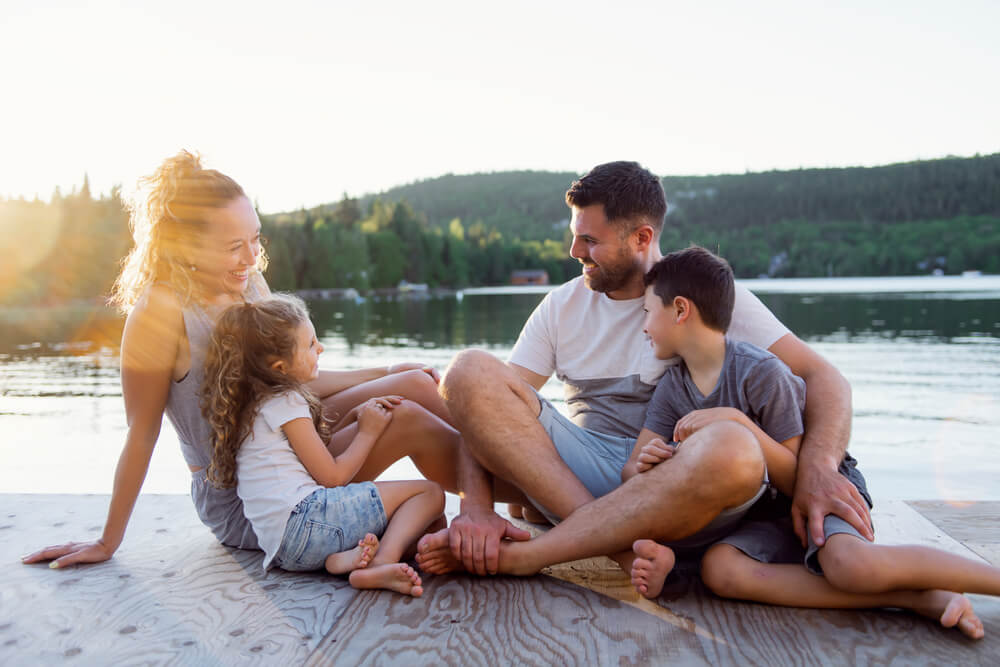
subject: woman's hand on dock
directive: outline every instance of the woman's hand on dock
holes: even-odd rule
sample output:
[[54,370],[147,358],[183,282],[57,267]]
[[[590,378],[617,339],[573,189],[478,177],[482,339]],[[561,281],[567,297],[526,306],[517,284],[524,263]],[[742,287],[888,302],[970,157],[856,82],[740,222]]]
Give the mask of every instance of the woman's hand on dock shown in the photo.
[[23,564],[32,564],[41,562],[50,561],[49,568],[58,569],[81,563],[99,563],[110,559],[115,552],[99,540],[90,542],[72,542],[61,545],[50,546],[25,556],[21,558]]

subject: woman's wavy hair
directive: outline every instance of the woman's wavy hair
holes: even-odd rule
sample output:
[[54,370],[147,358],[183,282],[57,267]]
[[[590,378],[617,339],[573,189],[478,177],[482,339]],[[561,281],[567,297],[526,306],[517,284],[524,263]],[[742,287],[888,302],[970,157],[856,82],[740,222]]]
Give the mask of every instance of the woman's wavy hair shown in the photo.
[[297,325],[308,320],[308,312],[302,299],[286,294],[275,294],[263,300],[231,306],[222,313],[214,329],[208,349],[201,392],[201,409],[212,429],[211,440],[212,459],[207,471],[208,478],[216,487],[231,488],[236,484],[236,457],[241,445],[250,434],[261,403],[273,396],[291,391],[299,392],[308,403],[312,420],[322,440],[328,444],[332,424],[323,414],[323,408],[317,397],[302,383],[272,367],[275,360],[284,360],[290,363],[295,353],[295,336]]
[[[206,228],[206,212],[210,209],[222,208],[238,197],[245,196],[243,189],[231,178],[215,170],[203,168],[198,155],[183,150],[176,155],[165,160],[152,175],[140,179],[138,192],[125,201],[130,213],[130,227],[135,244],[122,263],[122,269],[114,284],[110,301],[127,314],[150,284],[165,282],[174,288],[188,302],[192,297],[195,286],[192,264],[193,255]],[[261,273],[267,267],[267,259],[262,247],[256,267]]]

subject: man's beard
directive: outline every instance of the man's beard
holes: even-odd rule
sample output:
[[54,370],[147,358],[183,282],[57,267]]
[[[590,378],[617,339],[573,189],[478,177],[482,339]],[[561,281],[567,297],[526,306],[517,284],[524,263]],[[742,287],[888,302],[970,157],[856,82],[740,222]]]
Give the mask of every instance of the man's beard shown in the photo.
[[[640,263],[628,253],[624,252],[614,264],[604,264],[598,267],[596,272],[584,275],[585,283],[590,290],[602,293],[614,292],[623,288],[641,271]],[[584,266],[594,265],[591,263]]]

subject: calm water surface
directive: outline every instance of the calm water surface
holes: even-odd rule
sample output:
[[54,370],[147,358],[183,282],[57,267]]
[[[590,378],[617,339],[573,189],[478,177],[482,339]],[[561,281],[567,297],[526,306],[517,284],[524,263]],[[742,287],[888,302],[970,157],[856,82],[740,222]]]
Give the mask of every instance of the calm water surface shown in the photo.
[[[748,284],[791,329],[834,363],[853,384],[854,414],[851,451],[859,460],[877,499],[1000,499],[1000,281],[986,278],[957,283],[946,291],[930,292],[923,278],[908,287],[896,279],[810,281],[794,287],[783,281],[753,281]],[[95,310],[79,309],[0,312],[0,493],[23,492],[108,493],[125,432],[116,347],[121,322]],[[503,289],[485,293],[470,290],[462,297],[315,302],[311,305],[317,330],[326,348],[321,366],[348,369],[414,360],[443,368],[456,351],[469,346],[482,347],[505,359],[526,317],[543,296],[537,291]],[[143,491],[185,494],[189,481],[172,428],[165,422]],[[405,460],[385,473],[390,477],[412,477],[416,470]],[[561,404],[561,386],[553,379],[542,393]]]

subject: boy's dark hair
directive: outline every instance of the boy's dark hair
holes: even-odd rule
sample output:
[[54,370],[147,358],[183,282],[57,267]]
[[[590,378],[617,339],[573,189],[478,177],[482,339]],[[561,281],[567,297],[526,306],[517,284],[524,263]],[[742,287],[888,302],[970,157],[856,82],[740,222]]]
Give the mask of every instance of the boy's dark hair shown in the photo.
[[734,277],[731,267],[726,260],[698,245],[670,253],[658,261],[644,276],[645,287],[653,285],[654,293],[661,298],[664,305],[669,305],[677,295],[688,298],[698,309],[702,322],[708,327],[724,333],[728,330],[731,320],[735,296]]
[[596,204],[602,204],[608,221],[626,234],[634,230],[639,224],[648,223],[659,235],[667,209],[666,197],[661,182],[656,176],[636,162],[616,161],[596,166],[585,175],[572,183],[565,197],[568,205],[580,208]]

